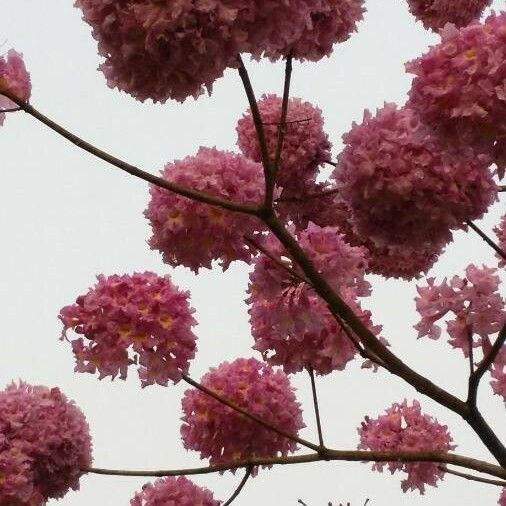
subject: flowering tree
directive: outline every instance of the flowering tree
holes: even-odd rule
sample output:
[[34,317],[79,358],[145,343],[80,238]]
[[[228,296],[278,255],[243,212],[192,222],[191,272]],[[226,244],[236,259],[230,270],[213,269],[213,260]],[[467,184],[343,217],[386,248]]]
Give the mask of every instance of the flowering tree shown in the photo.
[[[481,412],[478,391],[481,380],[488,382],[499,403],[506,400],[506,311],[500,291],[500,273],[506,262],[506,215],[488,235],[475,224],[500,197],[505,161],[506,14],[497,11],[477,20],[490,2],[408,2],[407,8],[428,28],[438,33],[435,44],[405,66],[414,77],[407,102],[370,111],[343,136],[343,148],[333,155],[320,108],[290,93],[293,61],[318,62],[356,32],[366,8],[361,0],[323,1],[121,1],[77,0],[83,19],[90,25],[103,59],[101,69],[109,84],[142,101],[163,102],[198,97],[230,68],[239,74],[249,106],[237,123],[237,151],[206,147],[168,163],[157,177],[83,140],[33,107],[29,74],[19,53],[10,49],[0,60],[1,121],[21,110],[97,158],[151,184],[145,215],[151,229],[149,245],[169,267],[183,266],[199,274],[206,268],[224,269],[241,261],[250,267],[247,302],[255,358],[241,357],[215,364],[198,380],[189,367],[199,360],[195,330],[198,317],[188,291],[181,290],[167,272],[106,272],[82,286],[59,312],[62,339],[74,356],[76,372],[125,379],[137,370],[141,386],[186,384],[190,387],[182,395],[181,440],[185,449],[196,451],[207,464],[200,468],[132,471],[92,467],[89,428],[80,410],[56,388],[11,383],[0,395],[0,505],[38,505],[78,488],[81,474],[130,475],[160,477],[132,494],[131,505],[231,504],[249,480],[277,465],[346,460],[372,462],[374,470],[401,473],[401,490],[423,492],[449,474],[497,487],[498,504],[505,504],[506,452],[499,433]],[[366,308],[373,274],[417,284],[415,335],[438,340],[444,334],[468,369],[463,396],[454,394],[402,361],[381,325],[381,316]],[[321,417],[315,376],[334,376],[356,363],[374,375],[386,371],[418,391],[417,399],[399,399],[358,422],[358,449],[335,448],[326,441],[326,418]],[[471,265],[448,278],[419,280],[435,264],[458,230],[476,232],[495,251],[494,265]],[[421,409],[424,396],[463,420],[488,452],[483,460],[455,451],[458,442],[449,427]],[[243,56],[284,64],[283,93],[256,96]],[[245,475],[225,502],[186,476],[240,470]],[[305,374],[310,384],[314,411],[302,409],[293,385],[294,378]],[[316,439],[302,437],[301,430],[311,423],[316,429]]]

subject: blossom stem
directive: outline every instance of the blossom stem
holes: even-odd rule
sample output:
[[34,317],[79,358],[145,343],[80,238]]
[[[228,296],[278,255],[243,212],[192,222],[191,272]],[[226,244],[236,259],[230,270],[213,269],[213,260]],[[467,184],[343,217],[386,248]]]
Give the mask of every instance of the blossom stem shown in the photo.
[[129,174],[133,176],[172,192],[197,201],[232,211],[239,212],[251,215],[259,216],[259,208],[253,205],[237,203],[211,195],[199,192],[176,184],[142,170],[96,147],[75,135],[28,104],[21,101],[15,97],[3,92],[6,97],[18,104],[21,109],[78,147],[84,150]]
[[304,202],[310,199],[321,198],[338,193],[339,189],[335,188],[330,189],[321,191],[322,192],[310,193],[307,194],[302,197],[281,197],[277,199],[277,202]]
[[313,369],[310,365],[307,369],[310,377],[315,415],[317,427],[319,442],[321,448],[324,449],[325,447],[323,437],[321,421],[320,414],[318,399],[314,373]]
[[22,109],[19,107],[13,107],[15,108],[0,109],[0,113],[7,113],[20,111]]
[[482,477],[461,472],[451,469],[444,465],[439,465],[439,469],[449,474],[464,478],[468,480],[495,485],[499,486],[506,487],[506,481],[499,480],[495,480]]
[[472,222],[468,220],[466,224],[480,236],[490,247],[494,249],[497,254],[504,260],[506,260],[506,252],[501,248],[493,241],[477,226]]
[[230,497],[223,505],[224,506],[228,506],[238,497],[252,473],[252,467],[246,467],[246,472],[244,476],[238,486],[234,491]]
[[120,476],[135,476],[154,477],[211,474],[236,469],[260,466],[287,465],[327,461],[370,462],[432,462],[457,466],[506,480],[506,468],[501,467],[484,461],[452,453],[437,451],[424,451],[420,452],[408,451],[375,451],[353,450],[337,450],[325,449],[324,452],[319,452],[308,454],[281,457],[261,458],[252,458],[244,461],[197,468],[162,470],[127,470],[96,468],[92,467],[82,469],[83,473]]
[[283,430],[276,427],[270,423],[242,408],[233,402],[221,396],[205,386],[197,382],[188,376],[183,374],[182,379],[190,385],[215,399],[216,400],[268,429],[278,434],[299,444],[315,451],[319,450],[318,446],[295,435],[290,434]]

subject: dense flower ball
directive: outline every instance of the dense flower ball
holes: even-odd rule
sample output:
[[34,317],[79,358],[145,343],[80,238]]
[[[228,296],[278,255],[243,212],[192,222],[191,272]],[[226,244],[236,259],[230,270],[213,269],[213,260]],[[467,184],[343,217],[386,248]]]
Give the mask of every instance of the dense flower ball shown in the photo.
[[[360,438],[358,449],[378,451],[437,451],[448,452],[456,447],[451,444],[452,439],[446,426],[440,424],[430,416],[422,413],[419,404],[415,399],[410,407],[406,400],[401,404],[395,403],[382,415],[375,419],[366,416],[358,431]],[[373,469],[382,472],[386,465],[391,474],[396,471],[404,471],[408,476],[400,483],[403,491],[418,489],[423,494],[425,490],[425,485],[437,486],[437,482],[443,477],[444,473],[437,463],[425,462],[401,463],[403,462],[378,462],[373,465]]]
[[13,383],[0,393],[0,504],[7,506],[43,506],[49,498],[62,498],[70,489],[79,490],[79,479],[82,473],[81,469],[91,465],[91,443],[88,424],[83,414],[77,406],[63,395],[57,387],[51,389],[41,386],[31,386],[22,382],[18,385]]
[[450,150],[439,143],[437,138],[429,132],[410,109],[398,108],[393,104],[387,104],[374,116],[366,110],[362,125],[354,124],[351,130],[343,136],[345,147],[339,157],[337,166],[333,173],[339,192],[339,197],[351,211],[350,221],[357,236],[372,240],[378,247],[393,246],[409,246],[413,248],[430,244],[442,244],[451,238],[450,229],[465,228],[464,221],[480,218],[497,196],[497,186],[494,182],[486,162],[471,149]]
[[[283,437],[238,413],[204,393],[197,390],[187,390],[182,400],[183,418],[181,433],[185,448],[200,452],[201,458],[209,458],[211,464],[228,464],[254,457],[263,458],[285,455],[296,450],[296,445],[293,441]],[[252,358],[248,359],[239,358],[230,363],[226,362],[212,369],[201,378],[201,384],[242,408],[290,434],[297,435],[299,430],[305,426],[302,420],[300,404],[296,400],[294,390],[285,374],[281,371],[275,371],[271,367]]]
[[451,25],[446,26],[441,34],[442,40],[424,55],[406,65],[407,70],[415,75],[410,93],[409,106],[417,110],[427,124],[440,129],[440,133],[448,136],[449,142],[460,142],[464,145],[472,143],[477,150],[491,153],[496,150],[496,161],[503,172],[505,165],[504,148],[494,144],[504,143],[506,132],[506,68],[504,64],[506,57],[506,13],[489,15],[484,24],[474,23],[459,30]]
[[137,364],[142,387],[156,383],[167,386],[168,381],[178,382],[183,374],[188,372],[190,360],[194,358],[196,347],[192,326],[197,324],[192,315],[194,311],[189,305],[189,293],[181,291],[173,284],[168,276],[162,277],[150,272],[127,275],[97,276],[97,284],[84,295],[78,297],[75,304],[64,307],[58,315],[64,326],[62,338],[67,338],[69,329],[82,336],[71,341],[76,361],[75,371],[94,373],[98,370],[100,379],[110,375],[113,379],[118,373],[121,379],[126,379],[128,365]]
[[[23,101],[28,101],[31,94],[31,87],[30,76],[25,67],[22,55],[11,49],[6,56],[0,56],[0,110],[14,108],[18,105],[1,94],[6,91]],[[4,123],[5,113],[0,112],[0,125]]]
[[[327,134],[323,131],[323,118],[320,110],[311,104],[298,98],[291,98],[288,103],[287,115],[280,166],[277,179],[277,184],[286,189],[298,189],[315,180],[320,165],[330,158],[330,145]],[[278,130],[281,117],[282,97],[274,95],[263,95],[258,102],[258,106],[264,127],[268,150],[271,162],[274,162],[277,145]],[[249,109],[246,114],[240,119],[237,125],[238,145],[244,155],[257,162],[261,162],[261,153],[253,119]]]
[[408,0],[408,4],[410,11],[416,18],[422,22],[425,28],[437,31],[445,26],[446,23],[452,23],[458,27],[462,27],[479,18],[487,6],[491,4],[492,0]]
[[[319,374],[327,374],[335,370],[342,370],[358,351],[323,300],[302,280],[288,272],[266,255],[262,254],[254,260],[254,269],[250,276],[248,303],[252,333],[255,340],[254,349],[261,352],[265,360],[273,365],[281,365],[286,373],[293,373],[309,367]],[[372,324],[369,311],[363,310],[357,300],[357,296],[367,296],[370,292],[370,285],[364,278],[364,272],[367,264],[363,248],[349,246],[336,228],[322,228],[310,223],[307,229],[297,235],[298,242],[321,273],[359,317],[376,334],[382,329]],[[303,275],[290,260],[280,243],[270,235],[262,245],[269,253],[298,274]]]
[[[420,321],[414,326],[420,337],[427,336],[433,339],[438,339],[441,334],[441,328],[435,323],[446,315],[447,332],[450,337],[449,343],[455,348],[461,349],[467,358],[470,348],[469,334],[473,333],[473,347],[481,346],[486,349],[491,336],[499,332],[506,323],[506,311],[505,302],[498,290],[500,280],[496,269],[484,267],[480,268],[472,264],[466,268],[464,279],[455,275],[449,282],[445,278],[440,285],[435,284],[434,278],[427,279],[427,286],[417,286],[416,308],[421,317]],[[450,320],[449,313],[454,317]]]
[[207,489],[198,486],[184,476],[168,477],[159,479],[152,483],[148,483],[143,486],[141,492],[136,493],[135,497],[130,502],[130,506],[219,506],[220,502],[214,499],[212,493]]
[[[244,235],[252,235],[263,227],[260,221],[254,217],[221,209],[180,196],[155,186],[150,186],[151,199],[144,215],[150,222],[153,233],[148,245],[162,253],[164,262],[173,266],[184,265],[197,272],[200,267],[210,268],[213,260],[221,260],[222,267],[226,269],[233,260],[251,261],[251,252],[244,240]],[[231,152],[201,147],[197,154],[167,165],[161,175],[169,181],[201,192],[246,204],[260,204],[263,199],[263,173],[260,165],[242,156]]]
[[[498,244],[501,249],[506,252],[506,213],[501,219],[500,223],[494,230],[497,236],[498,240]],[[506,267],[506,260],[499,255],[496,255],[499,261],[499,267]]]

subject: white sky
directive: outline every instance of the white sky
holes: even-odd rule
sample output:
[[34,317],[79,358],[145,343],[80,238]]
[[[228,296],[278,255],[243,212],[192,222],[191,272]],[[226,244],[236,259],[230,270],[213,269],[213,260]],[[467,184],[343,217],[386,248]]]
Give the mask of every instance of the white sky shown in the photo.
[[[171,274],[179,287],[191,290],[198,320],[199,352],[190,372],[197,379],[212,365],[241,356],[251,356],[251,339],[244,300],[248,268],[234,264],[227,273],[203,271],[197,278],[186,269],[164,267],[159,256],[145,245],[150,230],[141,213],[147,202],[147,186],[77,149],[25,114],[9,115],[0,134],[1,171],[0,210],[3,242],[1,262],[0,304],[2,319],[0,386],[20,377],[33,384],[59,386],[86,414],[93,433],[95,466],[134,469],[176,468],[203,465],[196,454],[183,451],[179,437],[180,399],[185,385],[165,388],[156,386],[141,390],[134,369],[128,382],[98,381],[95,376],[74,374],[70,348],[58,340],[61,330],[57,317],[58,311],[93,284],[95,275],[149,270]],[[216,83],[213,96],[185,103],[143,104],[107,87],[97,68],[96,44],[71,1],[0,0],[0,43],[23,52],[33,83],[32,104],[82,137],[127,160],[155,173],[168,161],[195,153],[200,144],[234,149],[236,121],[247,105],[237,74],[232,71]],[[295,67],[292,93],[322,107],[334,149],[353,120],[360,120],[364,108],[375,108],[387,101],[404,102],[411,78],[403,72],[403,63],[419,55],[435,38],[413,21],[403,0],[367,1],[368,13],[357,34],[340,46],[329,60]],[[501,490],[449,476],[437,489],[428,488],[425,497],[400,491],[400,475],[372,473],[365,464],[324,463],[264,471],[248,483],[235,505],[273,504],[295,506],[300,497],[310,506],[326,506],[329,500],[360,506],[370,497],[372,506],[411,504],[495,505]],[[367,303],[394,349],[408,363],[454,393],[463,396],[468,364],[444,342],[417,341],[413,328],[415,284],[373,278],[374,293]],[[357,363],[340,373],[318,379],[326,443],[333,448],[354,448],[357,443],[356,429],[365,414],[376,415],[394,402],[414,398],[415,390],[385,373],[361,372]],[[66,506],[125,506],[146,479],[94,476],[81,479],[81,492],[69,494],[59,503]],[[475,236],[460,233],[431,273],[437,276],[460,274],[469,262],[495,264],[492,252]],[[483,446],[456,417],[422,397],[422,408],[449,426],[461,454],[491,460]],[[254,63],[248,64],[257,94],[281,91],[283,65]],[[501,435],[506,437],[504,405],[483,381],[479,401],[488,419]],[[300,374],[293,379],[305,408],[306,429],[302,436],[316,441],[308,377]],[[213,490],[216,498],[226,499],[241,478],[227,474],[194,479]],[[504,197],[480,224],[489,232],[504,211]],[[493,2],[496,9],[504,8],[504,0]]]

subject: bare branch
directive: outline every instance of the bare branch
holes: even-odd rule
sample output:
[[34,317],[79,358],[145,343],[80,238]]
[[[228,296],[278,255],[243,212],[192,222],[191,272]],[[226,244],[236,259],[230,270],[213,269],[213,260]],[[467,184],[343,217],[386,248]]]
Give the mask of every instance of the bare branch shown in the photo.
[[468,220],[466,224],[482,238],[503,260],[506,260],[506,252],[501,248],[486,234],[477,226],[473,222]]
[[506,487],[506,481],[496,480],[485,478],[478,476],[453,470],[444,465],[440,465],[442,466],[438,466],[441,470],[449,474],[464,478],[468,480],[495,485],[499,486]]
[[1,113],[5,113],[16,112],[22,110],[21,107],[16,107],[12,108],[0,109],[0,115]]
[[238,486],[230,497],[223,505],[224,506],[229,506],[239,495],[251,475],[252,471],[252,467],[246,467],[246,472],[243,478]]
[[309,367],[307,369],[310,377],[311,383],[312,392],[315,415],[319,440],[320,447],[323,449],[325,447],[323,438],[321,422],[319,407],[316,386],[313,368]]

